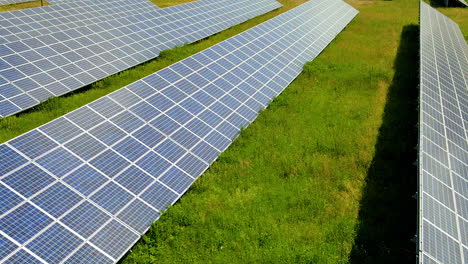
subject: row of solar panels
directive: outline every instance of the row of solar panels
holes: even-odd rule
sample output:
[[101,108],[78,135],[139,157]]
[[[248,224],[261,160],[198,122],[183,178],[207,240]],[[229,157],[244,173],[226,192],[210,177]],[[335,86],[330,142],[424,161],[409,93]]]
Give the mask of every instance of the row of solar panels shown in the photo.
[[[33,14],[22,11],[9,12],[0,22],[2,33],[0,37],[0,88],[0,117],[11,115],[34,106],[50,97],[62,95],[159,56],[159,51],[199,40],[261,14],[275,9],[281,6],[277,1],[271,0],[250,1],[246,0],[202,0],[160,10],[146,0],[127,0],[118,2],[110,0],[116,8],[106,9],[104,5],[90,13],[81,14],[82,9],[78,4],[61,5],[45,7]],[[50,15],[55,10],[57,15]]]
[[[0,231],[0,263],[115,263],[139,238],[158,217],[161,211],[177,201],[189,187],[231,143],[242,128],[250,124],[262,110],[296,78],[305,63],[315,58],[359,12],[340,0],[315,0],[302,5],[201,52],[161,70],[38,128],[0,145],[0,187]],[[241,6],[251,5],[250,0]]]
[[467,134],[468,122],[468,46],[457,24],[425,3],[421,1],[420,16],[420,100],[419,141],[419,184],[418,188],[419,200],[419,226],[418,231],[419,245],[419,262],[429,264],[468,263],[468,138]]

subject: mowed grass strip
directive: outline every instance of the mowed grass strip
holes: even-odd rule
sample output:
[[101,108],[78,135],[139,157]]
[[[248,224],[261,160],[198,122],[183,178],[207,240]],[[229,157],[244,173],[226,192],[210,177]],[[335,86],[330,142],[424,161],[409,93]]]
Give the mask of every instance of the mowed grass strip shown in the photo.
[[[257,17],[241,24],[232,27],[219,33],[197,42],[161,52],[160,56],[150,61],[104,79],[91,85],[70,93],[64,96],[52,98],[45,102],[33,108],[16,115],[0,119],[0,143],[4,142],[61,116],[95,100],[127,85],[157,71],[194,54],[265,21],[300,4],[305,2],[305,0],[284,0],[280,1],[284,6],[279,9]],[[164,1],[159,0],[155,3],[159,5]]]

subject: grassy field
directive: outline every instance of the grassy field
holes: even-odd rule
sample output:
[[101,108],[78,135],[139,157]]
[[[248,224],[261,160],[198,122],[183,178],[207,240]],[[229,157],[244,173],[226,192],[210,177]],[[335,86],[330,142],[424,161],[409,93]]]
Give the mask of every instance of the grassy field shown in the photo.
[[[416,233],[416,201],[412,197],[416,190],[416,169],[413,164],[416,159],[416,141],[418,64],[418,0],[368,1],[349,0],[361,12],[355,19],[319,57],[306,65],[302,74],[277,98],[192,187],[177,204],[172,207],[153,225],[121,263],[389,263],[415,263],[415,245],[410,241]],[[66,113],[147,75],[245,30],[305,1],[301,0],[280,0],[284,7],[196,43],[164,52],[156,59],[63,97],[53,99],[25,113],[0,120],[0,143],[5,141]],[[442,11],[460,23],[466,38],[468,30],[468,10],[444,9]],[[188,1],[182,0],[155,0],[159,7]]]

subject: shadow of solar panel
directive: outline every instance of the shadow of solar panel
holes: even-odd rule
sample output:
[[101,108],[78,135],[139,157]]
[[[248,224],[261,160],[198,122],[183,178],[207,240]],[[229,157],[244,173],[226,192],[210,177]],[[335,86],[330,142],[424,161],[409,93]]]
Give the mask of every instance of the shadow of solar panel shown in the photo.
[[418,232],[419,244],[419,263],[467,263],[468,235],[468,177],[468,139],[467,135],[468,117],[468,46],[457,24],[425,3],[421,1],[420,12],[420,82],[419,177],[419,228]]
[[[102,8],[97,10],[93,7],[79,7],[79,3],[67,4],[75,7],[66,9],[63,4],[46,8],[57,10],[52,13],[67,14],[55,17],[42,9],[41,15],[22,15],[27,11],[9,12],[4,14],[3,21],[0,12],[0,24],[5,24],[0,40],[0,117],[9,116],[36,105],[50,97],[62,95],[116,73],[157,57],[160,51],[184,44],[194,42],[259,15],[274,10],[282,5],[274,0],[247,1],[223,0],[219,1],[209,0],[201,0],[177,6],[160,9],[146,0],[126,0],[122,2],[112,2],[109,6],[117,6],[110,11],[107,4],[99,4]],[[81,14],[80,9],[88,10],[93,13]],[[41,22],[30,22],[37,19]]]
[[[308,2],[281,15],[138,81],[35,130],[1,145],[0,160],[20,159],[15,165],[2,168],[3,174],[0,178],[1,191],[12,197],[10,203],[3,206],[7,213],[0,220],[0,227],[8,241],[22,245],[38,258],[49,252],[48,258],[59,261],[80,258],[106,262],[116,262],[128,250],[167,207],[176,202],[190,186],[231,143],[242,129],[252,122],[263,108],[295,79],[306,62],[315,58],[359,12],[341,0],[322,0]],[[52,177],[52,181],[36,188],[26,190],[16,184],[13,175],[23,170],[33,168],[38,171],[33,175]],[[79,164],[69,157],[56,173],[39,161],[58,150],[73,155]],[[37,248],[34,238],[41,238],[50,233],[49,245],[64,240],[70,241],[63,246],[68,255]],[[59,137],[55,133],[47,134],[51,128],[69,127],[70,123],[81,128],[82,132],[69,138]],[[36,214],[45,220],[33,222],[31,233],[21,234],[15,221],[25,221]],[[44,147],[27,150],[20,141],[30,142],[33,131]],[[64,185],[75,194],[67,195],[70,204],[51,201],[53,195],[60,197]],[[153,115],[133,115],[133,107],[143,103],[147,111],[154,111]],[[97,148],[79,148],[80,142],[88,141],[99,143]],[[138,99],[127,101],[121,95],[130,93]],[[11,249],[14,253],[4,253],[11,257],[19,249]],[[63,238],[55,234],[63,229]],[[131,114],[132,118],[116,118]],[[77,246],[76,241],[86,241]],[[52,146],[47,139],[57,144]],[[31,197],[28,202],[22,200]]]

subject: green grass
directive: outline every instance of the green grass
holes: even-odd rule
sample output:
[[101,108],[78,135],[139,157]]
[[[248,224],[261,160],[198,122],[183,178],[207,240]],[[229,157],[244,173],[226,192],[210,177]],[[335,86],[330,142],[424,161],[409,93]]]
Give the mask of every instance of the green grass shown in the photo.
[[[416,171],[412,164],[416,158],[414,125],[416,121],[417,43],[418,0],[370,1],[351,0],[351,4],[362,11],[355,19],[319,57],[305,66],[304,71],[240,136],[233,144],[173,207],[169,208],[120,263],[388,263],[415,263],[415,246],[409,242],[416,232],[415,225],[416,216],[414,195]],[[298,0],[281,0],[285,7],[254,19],[199,42],[164,52],[157,59],[106,79],[67,96],[55,98],[25,113],[0,120],[0,143],[5,141],[58,117],[117,89],[247,29],[303,2]],[[466,36],[468,23],[466,10],[443,10],[460,24]],[[187,2],[183,0],[155,1],[160,6]]]

